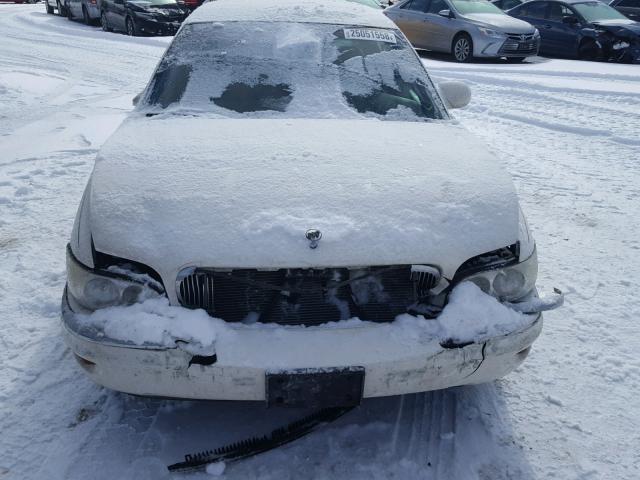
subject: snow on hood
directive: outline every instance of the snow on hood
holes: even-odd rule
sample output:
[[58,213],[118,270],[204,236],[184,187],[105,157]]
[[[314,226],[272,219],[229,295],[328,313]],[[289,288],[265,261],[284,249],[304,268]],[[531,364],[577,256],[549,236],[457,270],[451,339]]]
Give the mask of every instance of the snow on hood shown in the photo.
[[[519,313],[501,304],[494,298],[484,293],[472,282],[463,282],[452,291],[448,304],[437,319],[426,319],[422,316],[400,315],[392,322],[382,324],[362,321],[357,318],[310,327],[256,323],[250,324],[231,324],[209,316],[202,310],[190,310],[180,307],[170,306],[166,298],[152,299],[130,306],[111,307],[78,317],[85,326],[97,329],[107,339],[117,340],[135,345],[150,345],[171,348],[178,346],[189,353],[207,355],[218,354],[218,365],[251,366],[258,368],[304,366],[312,366],[331,366],[335,364],[336,351],[358,356],[352,361],[371,362],[383,361],[386,356],[397,359],[400,352],[407,357],[423,351],[428,344],[436,351],[441,350],[440,343],[452,340],[458,343],[481,343],[493,337],[509,334],[526,328],[537,317]],[[358,338],[366,348],[353,353],[353,336],[334,335],[336,330],[357,329]],[[336,344],[343,341],[348,342],[343,346]],[[309,351],[314,352],[310,359]]]
[[471,14],[465,14],[464,17],[489,28],[496,28],[505,33],[520,34],[531,34],[535,30],[533,26],[527,22],[501,13],[475,13]]
[[[483,145],[463,128],[450,122],[406,122],[367,120],[315,120],[215,119],[199,117],[168,116],[148,118],[135,117],[125,121],[99,153],[92,177],[90,207],[92,237],[97,251],[145,263],[161,273],[166,285],[172,285],[180,268],[190,266],[245,268],[328,267],[428,263],[438,265],[449,278],[467,258],[516,242],[518,235],[518,201],[510,177]],[[304,233],[309,229],[320,229],[323,235],[318,248],[311,250]]]

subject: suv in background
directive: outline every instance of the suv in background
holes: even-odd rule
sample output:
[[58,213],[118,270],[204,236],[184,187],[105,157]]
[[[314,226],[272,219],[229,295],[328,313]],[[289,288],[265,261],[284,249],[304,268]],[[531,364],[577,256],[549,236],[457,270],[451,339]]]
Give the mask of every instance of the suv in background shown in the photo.
[[640,22],[640,0],[613,0],[609,5],[630,19]]

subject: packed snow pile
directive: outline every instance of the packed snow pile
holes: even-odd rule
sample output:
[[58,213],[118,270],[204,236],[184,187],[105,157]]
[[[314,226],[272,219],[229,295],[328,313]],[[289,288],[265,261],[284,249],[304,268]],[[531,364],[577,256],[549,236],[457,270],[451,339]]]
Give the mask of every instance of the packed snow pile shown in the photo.
[[[535,317],[519,313],[501,304],[494,298],[484,293],[474,283],[464,282],[452,291],[449,303],[436,320],[407,314],[400,315],[393,322],[386,324],[363,321],[356,318],[312,327],[257,323],[230,323],[208,316],[204,310],[192,310],[170,305],[167,298],[151,299],[139,304],[107,308],[80,317],[87,325],[98,329],[108,338],[138,345],[158,345],[170,348],[178,346],[193,354],[206,354],[221,353],[215,342],[220,341],[220,347],[230,355],[222,355],[220,359],[223,363],[234,361],[250,364],[253,356],[259,352],[259,362],[263,362],[265,345],[279,344],[288,347],[278,353],[277,347],[269,360],[273,365],[284,365],[308,358],[310,349],[327,352],[333,358],[340,353],[333,335],[323,335],[322,332],[357,328],[359,335],[366,339],[367,350],[379,353],[390,345],[411,354],[412,349],[424,348],[425,344],[453,341],[463,343],[484,341],[492,337],[519,330],[530,324]],[[252,333],[258,331],[261,345],[256,345],[250,340],[257,338]],[[292,347],[301,343],[301,337],[306,345],[298,352]],[[304,332],[314,331],[314,336],[300,337]]]

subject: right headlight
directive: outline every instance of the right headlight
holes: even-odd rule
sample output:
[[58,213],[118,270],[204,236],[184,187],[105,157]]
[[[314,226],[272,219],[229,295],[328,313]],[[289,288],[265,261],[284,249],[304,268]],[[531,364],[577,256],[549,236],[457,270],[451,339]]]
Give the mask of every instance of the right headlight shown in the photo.
[[118,267],[110,267],[105,270],[91,269],[81,264],[75,257],[68,245],[67,250],[67,292],[83,308],[92,311],[118,305],[128,305],[143,301],[148,298],[158,297],[164,292],[160,284],[146,275],[129,272]]
[[502,301],[513,302],[523,298],[534,289],[538,270],[537,253],[535,248],[530,256],[522,262],[518,261],[517,246],[512,246],[475,257],[466,262],[456,274],[455,283],[459,283],[463,281],[470,281],[476,284],[480,289]]

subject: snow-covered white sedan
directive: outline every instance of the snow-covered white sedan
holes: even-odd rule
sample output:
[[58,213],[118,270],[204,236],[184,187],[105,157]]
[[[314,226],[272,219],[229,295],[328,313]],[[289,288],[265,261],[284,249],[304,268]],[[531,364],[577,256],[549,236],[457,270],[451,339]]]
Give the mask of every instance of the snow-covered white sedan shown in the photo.
[[160,62],[133,113],[101,149],[80,206],[67,252],[68,279],[62,305],[64,338],[91,379],[110,388],[135,394],[182,398],[268,401],[269,405],[354,405],[366,397],[394,395],[489,381],[507,374],[523,361],[542,328],[541,311],[560,302],[539,300],[536,290],[537,254],[509,175],[481,143],[450,118],[447,107],[465,106],[469,99],[467,86],[449,82],[435,87],[407,39],[380,11],[342,0],[294,1],[221,0],[204,4],[187,19]]

